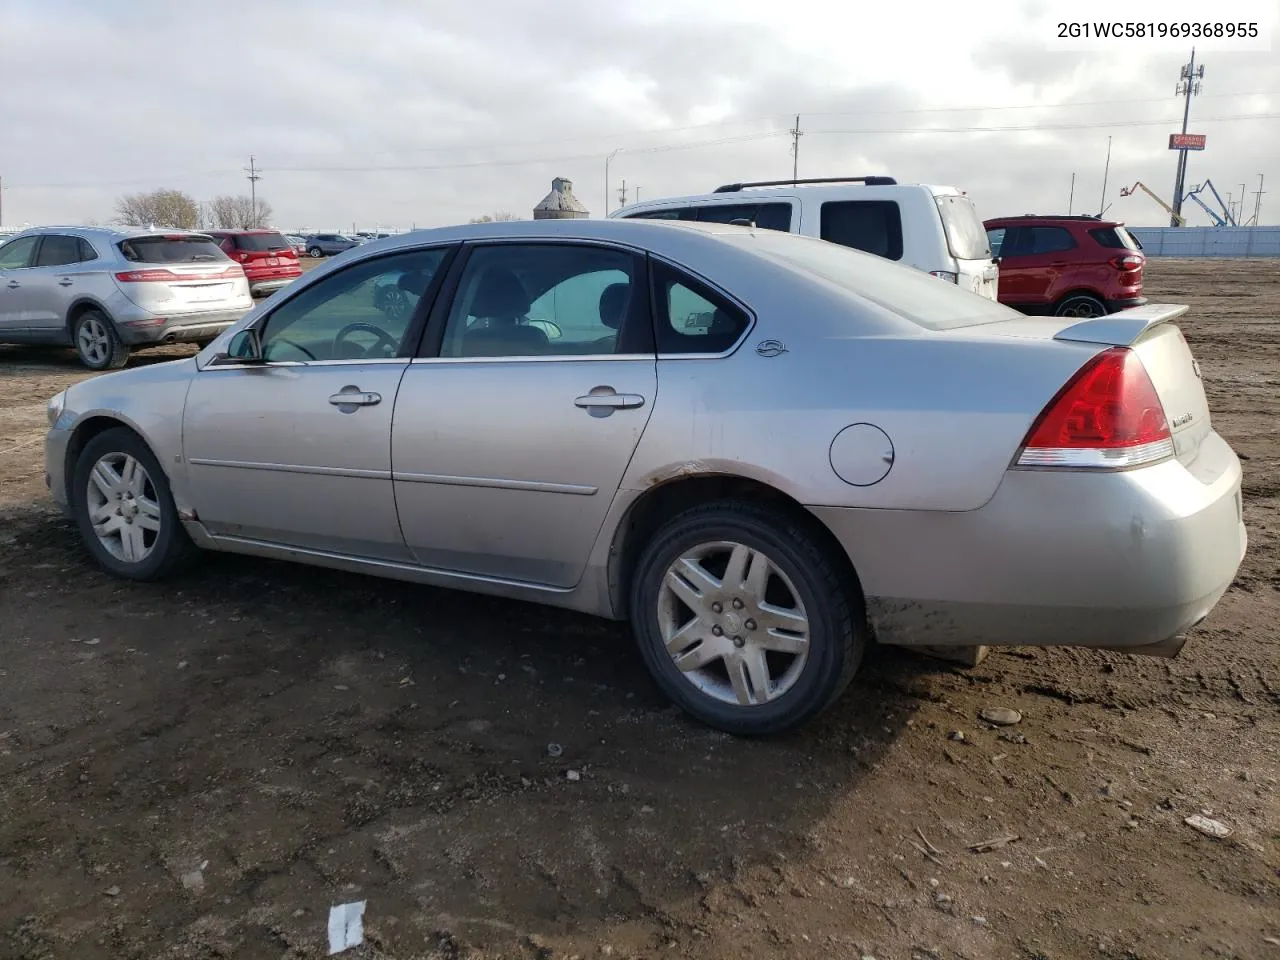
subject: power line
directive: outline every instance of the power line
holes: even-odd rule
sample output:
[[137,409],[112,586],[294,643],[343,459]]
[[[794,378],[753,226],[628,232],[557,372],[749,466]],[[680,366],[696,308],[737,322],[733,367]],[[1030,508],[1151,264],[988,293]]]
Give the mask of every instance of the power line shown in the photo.
[[[824,136],[844,134],[872,135],[883,134],[946,134],[1032,132],[1168,125],[1177,120],[1163,118],[1148,120],[1120,120],[1105,122],[999,125],[968,125],[964,126],[808,128],[806,134]],[[343,173],[418,172],[524,166],[598,159],[597,151],[572,154],[431,164],[411,164],[275,167],[278,173]],[[628,155],[653,154],[770,139],[788,135],[789,131],[776,129],[749,134],[689,141],[625,149]],[[113,181],[93,181],[11,185],[5,189],[58,189],[126,186],[151,183],[161,180],[219,176],[227,174],[225,169],[189,172],[177,175],[157,175]],[[1203,123],[1274,119],[1280,118],[1280,112],[1201,117],[1198,122]]]

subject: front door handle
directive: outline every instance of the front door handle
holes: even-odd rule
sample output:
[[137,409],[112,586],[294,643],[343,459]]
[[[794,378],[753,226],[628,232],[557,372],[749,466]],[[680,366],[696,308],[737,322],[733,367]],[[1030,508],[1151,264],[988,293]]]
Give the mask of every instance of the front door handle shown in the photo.
[[586,409],[597,408],[625,409],[639,407],[644,404],[645,399],[642,395],[610,393],[612,394],[593,394],[577,397],[574,402],[577,407]]
[[22,285],[18,282],[11,279],[6,286],[10,289],[17,289]]
[[58,285],[65,287],[71,286],[73,284],[73,280],[70,278],[66,278],[64,277],[58,281]]
[[329,403],[338,406],[358,406],[375,405],[381,402],[381,395],[375,392],[369,392],[353,390],[349,392],[340,392],[329,397]]

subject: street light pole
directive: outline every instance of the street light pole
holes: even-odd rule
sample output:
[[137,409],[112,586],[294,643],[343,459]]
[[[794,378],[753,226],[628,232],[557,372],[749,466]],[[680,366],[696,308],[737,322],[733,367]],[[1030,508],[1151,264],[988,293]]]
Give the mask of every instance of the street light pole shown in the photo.
[[604,198],[604,216],[608,217],[609,207],[609,198],[610,190],[609,169],[610,163],[614,156],[619,152],[621,148],[617,148],[605,158],[605,175]]

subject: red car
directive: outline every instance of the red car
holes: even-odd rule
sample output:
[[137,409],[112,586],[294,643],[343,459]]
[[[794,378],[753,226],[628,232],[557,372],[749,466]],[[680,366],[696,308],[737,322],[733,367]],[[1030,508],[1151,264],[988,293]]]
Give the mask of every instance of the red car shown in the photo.
[[255,296],[262,296],[273,292],[287,285],[303,273],[297,253],[287,239],[278,231],[263,229],[243,230],[210,230],[204,232],[218,243],[226,254],[241,265],[249,282],[250,292]]
[[1024,313],[1073,317],[1096,317],[1147,303],[1141,289],[1145,259],[1141,246],[1121,223],[1092,216],[1047,216],[1027,215],[986,220],[985,225],[992,251],[999,264],[998,301]]

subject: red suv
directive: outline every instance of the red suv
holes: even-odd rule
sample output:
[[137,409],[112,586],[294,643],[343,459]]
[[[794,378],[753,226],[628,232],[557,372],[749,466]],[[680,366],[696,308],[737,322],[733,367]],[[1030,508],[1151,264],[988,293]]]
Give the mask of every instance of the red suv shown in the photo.
[[266,295],[287,285],[303,273],[297,253],[289,241],[278,231],[262,229],[245,230],[210,230],[204,232],[218,243],[226,254],[241,265],[249,282],[250,292],[255,296]]
[[1048,216],[1027,215],[986,220],[985,225],[993,255],[999,262],[998,301],[1026,313],[1074,317],[1096,317],[1147,303],[1141,291],[1145,259],[1140,245],[1121,223],[1092,216]]

